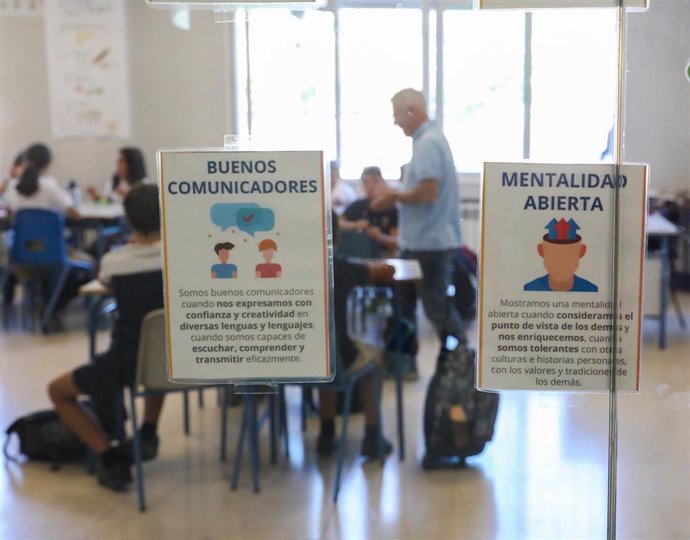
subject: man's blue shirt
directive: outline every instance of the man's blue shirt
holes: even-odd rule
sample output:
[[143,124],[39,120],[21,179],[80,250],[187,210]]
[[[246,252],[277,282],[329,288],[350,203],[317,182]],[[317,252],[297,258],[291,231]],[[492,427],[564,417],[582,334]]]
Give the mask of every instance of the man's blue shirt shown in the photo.
[[447,140],[439,128],[433,122],[426,122],[413,133],[413,147],[411,161],[404,167],[403,180],[403,191],[413,191],[423,179],[436,179],[439,183],[439,191],[437,199],[432,203],[424,204],[410,203],[401,205],[400,217],[399,242],[402,249],[417,250],[441,250],[457,248],[461,243],[459,197],[458,183],[455,166],[451,150]]

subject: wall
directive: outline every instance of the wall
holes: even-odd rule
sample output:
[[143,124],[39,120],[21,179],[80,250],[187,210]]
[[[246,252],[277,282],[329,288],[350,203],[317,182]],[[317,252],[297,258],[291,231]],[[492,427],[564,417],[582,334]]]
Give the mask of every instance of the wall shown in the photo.
[[649,12],[629,15],[627,36],[628,50],[627,58],[626,111],[625,160],[650,163],[651,188],[660,193],[669,190],[690,190],[690,84],[684,75],[684,68],[690,56],[690,0],[651,0]]
[[[231,68],[230,25],[214,23],[211,12],[192,12],[192,29],[187,32],[171,26],[169,11],[148,9],[143,1],[129,1],[130,74],[132,113],[132,136],[130,140],[105,139],[54,141],[50,135],[43,22],[41,18],[0,17],[0,171],[5,171],[16,150],[35,140],[46,141],[55,151],[54,173],[61,179],[75,178],[82,184],[104,182],[112,172],[117,148],[125,144],[139,145],[145,150],[151,176],[155,176],[155,149],[162,147],[189,146],[218,146],[232,124],[229,80]],[[688,188],[690,178],[690,86],[682,72],[690,54],[690,0],[652,0],[648,13],[630,15],[628,19],[625,160],[651,163],[652,188],[659,190]]]
[[127,140],[111,138],[54,140],[50,132],[43,18],[0,17],[0,164],[2,175],[18,150],[35,141],[46,142],[54,152],[53,174],[63,181],[73,178],[83,185],[94,183],[100,186],[111,176],[114,167],[117,148],[129,144],[139,146],[145,151],[149,176],[156,176],[155,150],[162,147],[220,146],[231,121],[229,101],[229,25],[215,23],[211,12],[192,12],[190,31],[181,30],[171,25],[170,11],[149,9],[143,1],[127,1],[128,14],[132,126],[131,138]]

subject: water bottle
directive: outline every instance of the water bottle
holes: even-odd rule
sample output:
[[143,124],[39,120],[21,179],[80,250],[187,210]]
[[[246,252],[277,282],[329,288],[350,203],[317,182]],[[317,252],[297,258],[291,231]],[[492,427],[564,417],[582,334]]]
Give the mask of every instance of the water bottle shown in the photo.
[[79,208],[81,206],[82,198],[81,189],[74,179],[71,179],[67,184],[67,188],[71,195],[73,202],[75,208]]

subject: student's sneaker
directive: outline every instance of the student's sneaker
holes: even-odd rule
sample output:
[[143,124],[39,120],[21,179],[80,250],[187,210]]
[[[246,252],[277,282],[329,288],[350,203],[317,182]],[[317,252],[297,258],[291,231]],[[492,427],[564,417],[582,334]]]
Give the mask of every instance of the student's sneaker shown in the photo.
[[[380,458],[377,437],[372,436],[368,436],[363,439],[360,455],[369,460],[376,460]],[[384,436],[382,441],[383,457],[385,458],[393,451],[393,444],[388,440]]]
[[54,313],[48,321],[41,328],[42,332],[46,335],[54,333],[58,333],[63,332],[65,328],[61,315]]
[[[155,433],[145,432],[139,431],[140,445],[141,447],[142,461],[151,461],[157,457],[159,448],[160,441],[158,435]],[[132,460],[134,456],[133,439],[129,438],[123,444],[125,451]]]
[[102,460],[99,460],[97,466],[97,476],[99,484],[115,492],[123,492],[127,490],[132,482],[131,465],[131,459],[124,455],[119,455],[109,466],[105,466]]
[[337,446],[337,443],[334,435],[324,435],[320,434],[317,439],[316,449],[319,456],[325,458],[330,456],[334,453]]

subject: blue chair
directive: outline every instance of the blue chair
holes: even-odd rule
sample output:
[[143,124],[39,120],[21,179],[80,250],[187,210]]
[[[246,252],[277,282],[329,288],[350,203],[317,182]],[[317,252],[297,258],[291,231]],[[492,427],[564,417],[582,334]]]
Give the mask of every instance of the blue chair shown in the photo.
[[67,253],[67,245],[65,237],[65,218],[61,213],[49,209],[29,208],[20,210],[16,213],[13,225],[14,237],[10,252],[10,267],[29,288],[29,301],[32,317],[35,310],[35,286],[38,280],[47,277],[54,278],[54,285],[48,303],[45,307],[41,321],[41,328],[45,329],[47,323],[52,316],[69,274],[74,268],[90,272],[95,270],[90,262],[79,260],[70,260]]

